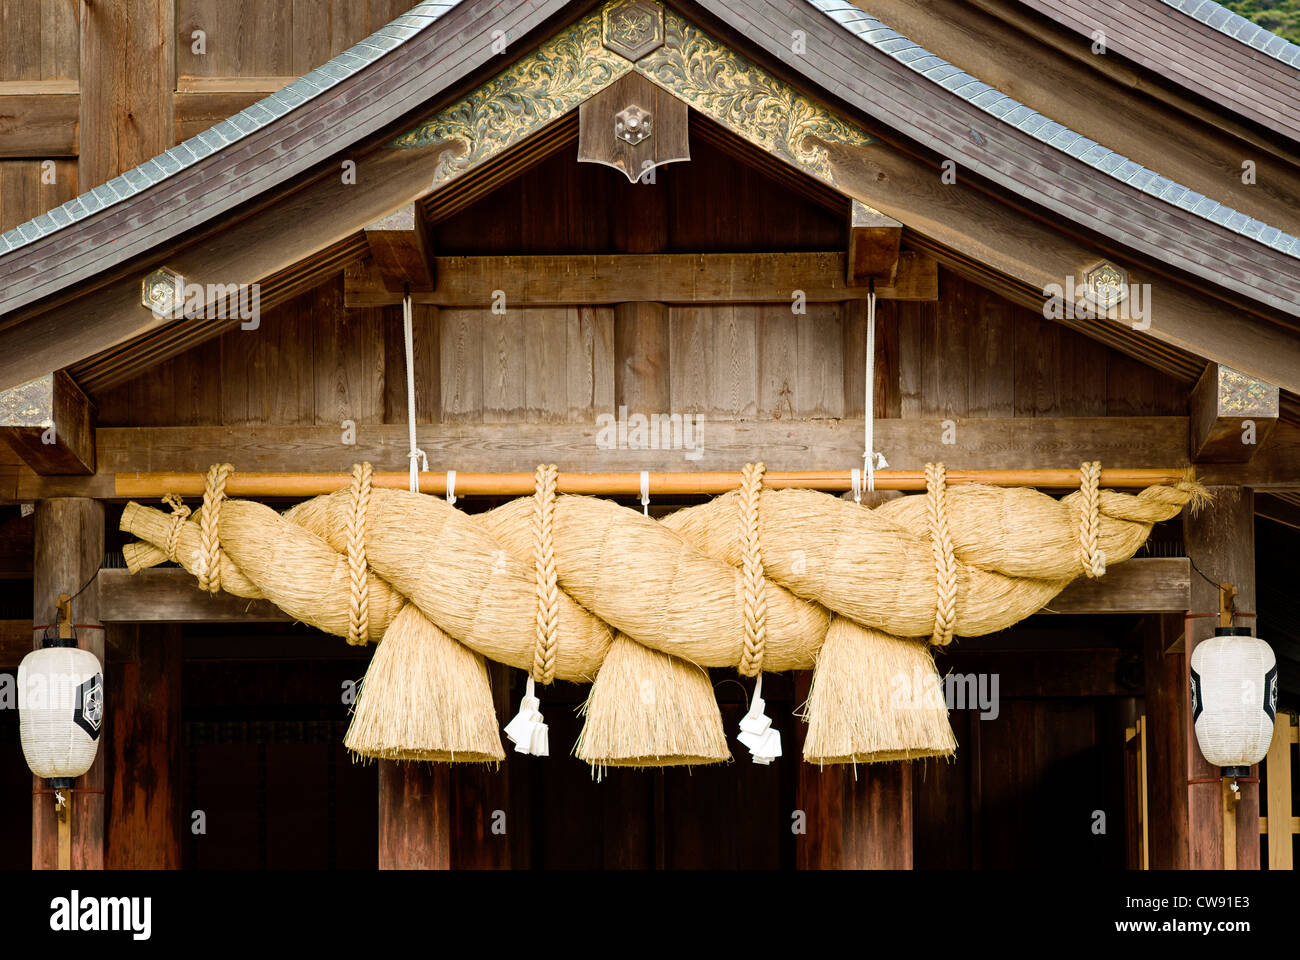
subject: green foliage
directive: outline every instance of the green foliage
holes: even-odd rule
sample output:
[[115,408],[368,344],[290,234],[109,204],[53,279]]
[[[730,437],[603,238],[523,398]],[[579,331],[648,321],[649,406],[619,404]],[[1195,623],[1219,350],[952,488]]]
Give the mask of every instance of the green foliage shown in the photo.
[[1300,0],[1219,0],[1224,7],[1295,43],[1300,43]]

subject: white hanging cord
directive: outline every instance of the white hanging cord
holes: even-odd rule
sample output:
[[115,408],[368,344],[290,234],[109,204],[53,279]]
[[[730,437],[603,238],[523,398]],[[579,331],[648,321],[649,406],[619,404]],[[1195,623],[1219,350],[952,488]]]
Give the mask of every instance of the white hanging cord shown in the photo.
[[753,695],[749,709],[740,722],[741,733],[736,738],[750,750],[753,761],[758,764],[767,765],[782,755],[780,732],[772,726],[771,719],[765,715],[765,702],[762,697],[762,673],[758,674]]
[[640,502],[643,507],[643,514],[648,517],[648,508],[650,500],[649,495],[649,471],[641,471],[640,476]]
[[876,296],[874,292],[874,281],[872,281],[867,298],[867,323],[865,353],[864,442],[864,465],[867,479],[866,490],[875,491],[875,470],[887,468],[888,464],[883,455],[874,449],[875,340],[876,315]]
[[416,431],[416,409],[413,341],[413,319],[412,304],[408,284],[403,301],[403,318],[408,412],[409,468],[409,487],[411,492],[419,492],[419,469],[428,470],[427,454],[417,446]]
[[851,468],[851,480],[852,492],[855,503],[860,505],[862,492],[862,470],[859,468]]
[[446,473],[446,499],[448,503],[454,506],[457,500],[455,492],[456,470],[448,470]]

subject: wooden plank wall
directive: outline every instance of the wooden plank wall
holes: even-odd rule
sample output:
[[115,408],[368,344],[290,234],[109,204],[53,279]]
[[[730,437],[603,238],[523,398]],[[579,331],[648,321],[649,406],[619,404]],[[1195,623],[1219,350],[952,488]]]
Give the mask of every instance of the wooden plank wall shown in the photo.
[[[881,301],[877,323],[877,416],[916,418],[1176,415],[1185,411],[1186,386],[944,270],[938,303]],[[692,162],[659,170],[656,185],[631,185],[615,171],[559,154],[435,227],[434,246],[444,255],[590,253],[619,248],[649,210],[664,219],[662,247],[672,252],[836,249],[844,243],[840,212],[827,210],[703,141],[695,142]],[[400,309],[347,309],[338,278],[265,313],[257,329],[231,331],[97,396],[103,426],[398,423],[405,421],[405,382]],[[613,308],[581,306],[512,310],[500,316],[484,309],[416,308],[417,402],[420,422],[587,422],[625,402],[616,392],[616,370],[647,361],[616,342]],[[709,419],[813,419],[862,416],[866,314],[864,304],[810,304],[802,316],[781,304],[676,306],[668,308],[669,337],[657,397],[668,397],[669,409],[638,412],[699,414]]]
[[[92,4],[77,0],[0,0],[0,232],[19,225],[208,128],[315,68],[411,8],[418,0],[121,0]],[[203,53],[197,52],[195,31],[203,31]]]

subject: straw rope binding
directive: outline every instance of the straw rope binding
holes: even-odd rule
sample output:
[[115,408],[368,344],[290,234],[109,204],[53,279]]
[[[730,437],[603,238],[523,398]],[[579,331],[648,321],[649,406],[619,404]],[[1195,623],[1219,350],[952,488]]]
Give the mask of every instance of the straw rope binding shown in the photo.
[[737,668],[744,675],[815,667],[804,758],[821,762],[858,762],[951,752],[953,741],[943,704],[901,705],[895,695],[900,676],[922,688],[938,679],[928,646],[1002,630],[1041,609],[1076,577],[1095,575],[1135,554],[1156,524],[1207,497],[1191,479],[1146,488],[1134,495],[1099,489],[1100,465],[1083,465],[1081,489],[1059,500],[1032,489],[949,484],[942,463],[926,466],[926,494],[893,498],[871,509],[816,491],[765,487],[763,464],[747,466],[739,489],[656,519],[608,500],[557,494],[557,469],[544,464],[534,475],[534,494],[470,516],[436,496],[374,486],[366,465],[357,465],[351,487],[304,501],[282,514],[260,503],[224,498],[231,465],[217,464],[208,473],[202,509],[185,518],[173,498],[171,514],[130,502],[120,526],[140,539],[123,550],[132,573],[174,557],[206,589],[271,601],[292,617],[353,642],[384,640],[368,672],[347,746],[368,756],[484,760],[501,755],[483,657],[526,670],[532,680],[593,682],[578,754],[595,766],[717,762],[729,756],[705,667]]

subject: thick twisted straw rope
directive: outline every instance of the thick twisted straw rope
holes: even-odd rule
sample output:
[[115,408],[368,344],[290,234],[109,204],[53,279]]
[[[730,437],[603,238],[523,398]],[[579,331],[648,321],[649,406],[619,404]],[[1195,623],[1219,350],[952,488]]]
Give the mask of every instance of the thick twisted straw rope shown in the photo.
[[744,595],[744,651],[738,671],[743,675],[753,677],[762,673],[766,635],[767,605],[766,591],[767,581],[763,570],[759,529],[759,506],[765,465],[750,463],[743,469],[739,500],[743,531],[742,552],[742,568]]
[[537,641],[531,673],[532,678],[538,683],[551,684],[555,678],[559,628],[559,593],[553,535],[558,470],[556,465],[538,465],[536,472],[533,522],[534,558],[537,593]]
[[368,569],[365,549],[366,521],[371,493],[372,467],[368,462],[354,465],[351,488],[352,512],[349,520],[346,553],[350,583],[348,644],[361,645],[367,642],[369,631],[369,612]]
[[[515,500],[472,518],[438,498],[396,490],[372,489],[365,524],[370,640],[377,640],[408,599],[451,637],[485,656],[531,671],[538,664],[538,636],[555,638],[543,646],[542,666],[553,657],[555,678],[590,681],[598,669],[616,629],[643,644],[704,666],[736,666],[753,663],[759,618],[745,596],[758,594],[745,572],[760,576],[766,601],[761,667],[774,671],[811,667],[825,636],[831,611],[894,637],[935,640],[997,631],[1035,612],[1084,571],[1079,548],[1079,516],[1088,502],[1084,491],[1057,500],[1033,490],[969,486],[945,487],[938,466],[928,471],[933,495],[898,498],[872,510],[815,491],[762,489],[750,471],[750,487],[655,520],[610,501],[542,493],[551,530],[548,549],[537,550],[538,496]],[[351,489],[303,502],[283,515],[257,502],[223,501],[216,491],[224,476],[213,472],[209,507],[179,526],[174,553],[196,576],[205,564],[201,529],[210,521],[221,587],[238,596],[268,598],[292,616],[343,637],[353,630],[349,599],[354,588],[347,558],[348,528],[357,508]],[[1170,518],[1205,491],[1186,481],[1130,495],[1098,491],[1096,549],[1116,563],[1134,554],[1155,522]],[[160,511],[129,504],[121,526],[149,543],[127,544],[128,567],[134,571],[165,560],[174,520]],[[556,587],[539,606],[538,558],[553,555]],[[558,629],[550,633],[552,596],[558,609]]]

